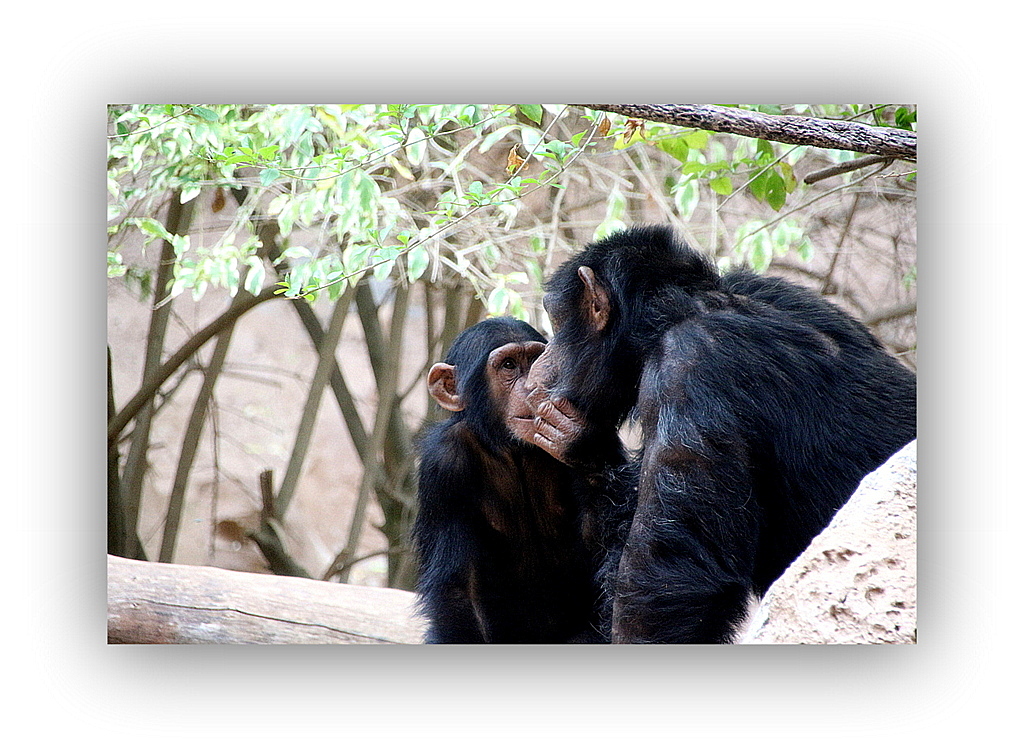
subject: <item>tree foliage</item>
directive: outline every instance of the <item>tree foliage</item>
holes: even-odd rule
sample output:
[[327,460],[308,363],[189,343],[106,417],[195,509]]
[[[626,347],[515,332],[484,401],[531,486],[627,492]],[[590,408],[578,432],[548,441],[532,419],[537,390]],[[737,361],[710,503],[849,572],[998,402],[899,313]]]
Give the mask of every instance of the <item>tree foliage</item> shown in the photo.
[[[603,149],[626,150],[641,143],[659,149],[679,161],[678,173],[666,191],[684,218],[691,216],[701,196],[701,185],[727,200],[741,193],[781,212],[798,187],[794,167],[808,147],[782,148],[763,139],[725,140],[715,133],[549,105],[417,105],[137,106],[111,109],[108,222],[112,220],[108,275],[130,274],[117,251],[119,236],[133,227],[150,240],[168,240],[176,254],[171,297],[188,290],[198,298],[210,285],[257,294],[267,278],[253,221],[257,212],[275,218],[284,239],[311,233],[316,247],[288,242],[273,263],[287,262],[288,271],[280,289],[284,295],[313,297],[322,290],[335,300],[348,285],[367,273],[382,281],[393,276],[411,283],[444,267],[470,281],[491,312],[527,316],[515,286],[537,281],[537,252],[548,246],[539,234],[517,270],[501,273],[498,248],[484,242],[446,254],[441,243],[471,216],[504,229],[516,223],[523,197],[544,188],[563,189],[567,171],[582,153]],[[214,245],[192,248],[190,236],[170,234],[152,214],[167,192],[175,191],[183,204],[213,187],[215,204],[244,185],[254,189],[229,230]],[[910,129],[916,123],[916,110],[903,106],[826,105],[812,108],[819,116],[835,120],[868,118],[872,123]],[[771,258],[765,250],[807,249],[793,242],[793,226],[772,236],[740,233],[732,250],[762,269]],[[475,158],[511,144],[503,172],[482,175]],[[622,225],[621,196],[613,192],[602,234]],[[749,106],[751,112],[782,114],[781,106]],[[851,159],[853,153],[837,150],[831,156],[836,163]],[[440,189],[422,203],[423,182]],[[794,105],[790,111],[801,116],[812,111],[810,105]],[[563,138],[552,138],[555,124],[569,129]]]

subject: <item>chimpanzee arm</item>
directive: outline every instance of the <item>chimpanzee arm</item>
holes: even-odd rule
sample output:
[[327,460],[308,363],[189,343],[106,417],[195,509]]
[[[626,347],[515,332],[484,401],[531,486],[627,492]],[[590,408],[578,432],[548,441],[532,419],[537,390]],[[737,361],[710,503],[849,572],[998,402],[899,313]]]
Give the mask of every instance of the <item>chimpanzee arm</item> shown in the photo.
[[477,643],[486,641],[479,614],[479,602],[476,597],[478,553],[477,542],[470,519],[473,505],[472,488],[475,476],[460,438],[443,425],[431,430],[423,441],[419,478],[419,509],[414,530],[414,540],[420,564],[419,594],[421,607],[429,623],[426,639],[427,643]]
[[752,576],[758,528],[757,517],[745,507],[753,504],[746,470],[737,452],[714,452],[705,443],[690,441],[653,447],[646,456],[637,509],[621,556],[613,590],[612,640],[616,642],[668,642],[727,643],[744,617],[752,588]]
[[616,573],[612,614],[612,640],[616,642],[666,642],[727,643],[746,614],[762,519],[751,476],[748,448],[741,424],[720,386],[728,377],[695,367],[706,362],[694,359],[694,344],[670,336],[665,351],[669,356],[653,363],[643,373],[639,406],[645,439],[636,510]]
[[423,559],[419,589],[421,605],[429,621],[426,643],[480,643],[486,640],[474,597],[476,574],[470,533],[456,525],[442,527],[426,532],[421,530],[419,541]]

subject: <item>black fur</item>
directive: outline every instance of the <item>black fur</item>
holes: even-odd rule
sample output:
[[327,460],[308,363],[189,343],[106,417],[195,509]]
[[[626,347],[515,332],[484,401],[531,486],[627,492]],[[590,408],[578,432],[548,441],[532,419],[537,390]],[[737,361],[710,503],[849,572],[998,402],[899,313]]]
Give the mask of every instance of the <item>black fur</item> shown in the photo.
[[509,342],[547,340],[527,324],[507,317],[481,322],[459,335],[444,361],[455,366],[459,390],[467,399],[467,408],[430,428],[420,443],[419,510],[413,534],[420,562],[420,605],[429,622],[428,643],[553,643],[601,641],[597,626],[598,592],[595,576],[599,556],[583,537],[580,502],[596,490],[577,473],[539,449],[516,440],[507,429],[490,393],[484,370],[490,351]]
[[[557,366],[552,393],[565,396],[583,412],[589,434],[603,434],[635,408],[643,430],[644,446],[636,481],[636,511],[623,542],[624,525],[609,526],[614,554],[604,568],[611,600],[613,642],[728,642],[745,615],[748,596],[759,596],[825,526],[866,475],[916,436],[916,379],[857,322],[817,294],[785,281],[742,271],[719,275],[711,260],[679,243],[666,228],[635,228],[596,242],[562,266],[548,282],[546,303],[557,329],[545,355]],[[612,299],[608,326],[596,336],[581,308],[584,287],[577,272],[581,265],[589,266]]]

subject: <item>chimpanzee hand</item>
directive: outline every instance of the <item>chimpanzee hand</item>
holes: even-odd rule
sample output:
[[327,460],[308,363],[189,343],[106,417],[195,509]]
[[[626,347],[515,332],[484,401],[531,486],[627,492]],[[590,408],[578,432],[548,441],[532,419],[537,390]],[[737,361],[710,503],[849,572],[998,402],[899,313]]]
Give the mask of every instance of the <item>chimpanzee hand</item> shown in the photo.
[[576,408],[565,398],[551,396],[537,389],[529,395],[528,400],[535,413],[533,443],[563,463],[572,464],[572,448],[582,436],[584,429],[583,418]]

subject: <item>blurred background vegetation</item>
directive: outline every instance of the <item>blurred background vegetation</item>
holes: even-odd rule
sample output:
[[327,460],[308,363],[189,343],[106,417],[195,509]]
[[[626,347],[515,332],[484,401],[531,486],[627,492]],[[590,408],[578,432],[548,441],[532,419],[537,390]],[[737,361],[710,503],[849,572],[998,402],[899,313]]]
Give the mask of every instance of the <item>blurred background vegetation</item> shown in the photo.
[[[670,224],[688,243],[715,256],[721,267],[745,265],[802,283],[846,308],[909,366],[916,366],[916,176],[914,163],[825,147],[794,144],[621,115],[594,105],[115,105],[108,108],[108,551],[116,555],[412,589],[416,577],[407,537],[415,512],[415,441],[424,424],[439,418],[426,399],[424,375],[462,329],[488,315],[511,314],[551,333],[541,302],[542,281],[561,261],[588,242],[630,224]],[[907,104],[729,105],[737,115],[824,119],[905,131],[916,130],[916,107]]]

